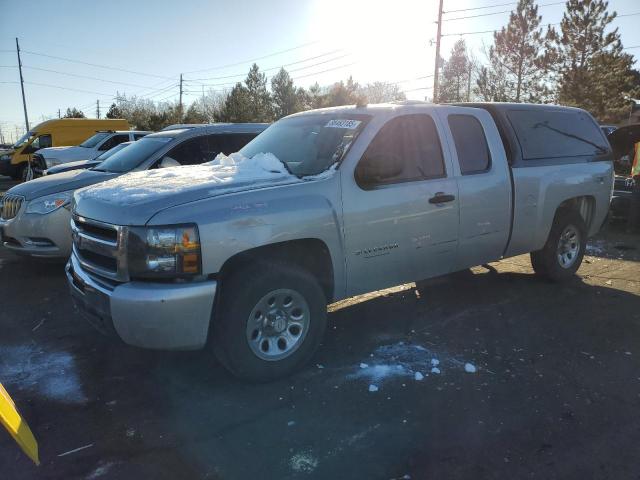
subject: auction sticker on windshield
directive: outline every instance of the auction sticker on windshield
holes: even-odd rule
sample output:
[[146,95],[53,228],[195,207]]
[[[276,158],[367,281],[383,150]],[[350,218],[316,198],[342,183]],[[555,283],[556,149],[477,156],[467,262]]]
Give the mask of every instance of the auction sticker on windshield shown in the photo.
[[352,129],[357,129],[362,122],[358,120],[342,119],[333,119],[328,122],[325,127],[333,128]]

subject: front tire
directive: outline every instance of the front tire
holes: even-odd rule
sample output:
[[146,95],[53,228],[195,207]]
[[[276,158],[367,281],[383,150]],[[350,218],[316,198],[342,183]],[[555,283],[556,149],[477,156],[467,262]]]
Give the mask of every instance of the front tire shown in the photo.
[[566,281],[575,275],[582,262],[586,247],[587,235],[587,228],[581,215],[576,210],[562,209],[557,213],[546,243],[541,250],[531,253],[531,262],[535,273],[548,279],[557,282]]
[[211,342],[215,355],[223,365],[237,377],[247,380],[261,382],[272,381],[289,375],[307,363],[318,348],[326,327],[326,300],[323,290],[314,276],[300,267],[278,263],[259,263],[238,269],[222,281],[219,301],[214,315]]

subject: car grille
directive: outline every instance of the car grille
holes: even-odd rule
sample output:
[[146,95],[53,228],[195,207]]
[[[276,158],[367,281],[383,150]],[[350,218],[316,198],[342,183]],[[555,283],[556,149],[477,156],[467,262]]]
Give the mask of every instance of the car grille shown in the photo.
[[124,227],[91,220],[74,214],[71,222],[73,239],[73,251],[83,268],[106,279],[119,282],[128,281],[128,275],[126,265],[126,256],[124,248],[125,231]]
[[15,217],[19,211],[24,201],[24,197],[17,195],[9,194],[5,194],[0,200],[1,204],[0,213],[0,217],[5,220],[11,219]]

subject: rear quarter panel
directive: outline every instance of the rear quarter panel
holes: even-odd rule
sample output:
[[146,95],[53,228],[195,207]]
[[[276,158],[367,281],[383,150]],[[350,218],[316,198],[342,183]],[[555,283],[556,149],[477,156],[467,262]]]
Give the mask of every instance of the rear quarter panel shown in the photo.
[[543,247],[549,234],[556,211],[563,202],[572,198],[587,196],[593,200],[592,218],[586,220],[590,235],[597,233],[605,218],[609,207],[613,178],[613,169],[610,161],[593,161],[591,162],[512,168],[515,190],[515,206],[512,238],[505,256],[512,256],[537,250]]

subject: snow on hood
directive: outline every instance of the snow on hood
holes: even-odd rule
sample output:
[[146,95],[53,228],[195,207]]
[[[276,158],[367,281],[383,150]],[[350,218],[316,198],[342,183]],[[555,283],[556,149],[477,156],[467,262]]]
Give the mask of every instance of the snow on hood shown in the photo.
[[[93,186],[80,192],[79,198],[94,198],[100,201],[122,206],[146,202],[170,194],[211,187],[211,194],[229,193],[236,190],[264,185],[279,181],[304,181],[289,172],[283,163],[271,153],[260,153],[249,159],[238,153],[234,153],[228,156],[220,153],[213,161],[199,165],[172,167],[126,174],[110,181]],[[322,174],[307,178],[315,179],[327,177],[335,170],[332,168]]]

